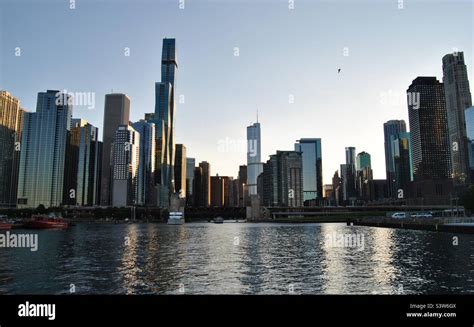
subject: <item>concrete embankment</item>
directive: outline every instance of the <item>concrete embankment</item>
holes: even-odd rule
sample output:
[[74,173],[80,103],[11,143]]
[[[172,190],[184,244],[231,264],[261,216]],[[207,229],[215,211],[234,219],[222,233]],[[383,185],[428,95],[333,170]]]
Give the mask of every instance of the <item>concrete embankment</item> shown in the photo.
[[395,228],[430,231],[437,232],[462,233],[474,234],[474,224],[470,222],[449,222],[438,220],[414,220],[392,219],[385,218],[377,219],[363,219],[347,220],[348,225],[352,224],[358,226],[365,226],[389,228]]

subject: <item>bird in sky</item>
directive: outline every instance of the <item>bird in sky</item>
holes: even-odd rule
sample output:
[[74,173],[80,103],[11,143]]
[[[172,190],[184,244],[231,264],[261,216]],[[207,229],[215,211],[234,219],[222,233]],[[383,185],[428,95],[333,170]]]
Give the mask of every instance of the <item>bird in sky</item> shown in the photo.
[[338,73],[340,73],[341,69],[340,67],[338,70]]

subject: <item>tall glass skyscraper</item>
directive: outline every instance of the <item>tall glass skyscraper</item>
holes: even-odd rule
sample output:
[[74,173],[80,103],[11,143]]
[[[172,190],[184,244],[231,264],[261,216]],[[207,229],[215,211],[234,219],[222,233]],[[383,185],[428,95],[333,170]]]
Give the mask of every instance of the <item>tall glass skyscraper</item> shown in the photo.
[[448,134],[446,104],[443,84],[438,81],[435,77],[417,77],[408,88],[407,94],[419,94],[419,105],[408,102],[408,107],[412,152],[412,158],[414,181],[443,179],[447,179],[451,177],[450,170],[450,150]]
[[316,200],[323,198],[322,160],[321,140],[320,138],[301,138],[295,145],[295,151],[302,153],[303,184],[303,199],[304,205],[317,205]]
[[[391,136],[391,154],[393,171],[391,175],[393,179],[393,197],[398,198],[402,194],[404,199],[408,196],[410,188],[409,187],[410,182],[413,181],[413,176],[411,152],[411,146],[410,133],[405,132],[401,132]],[[401,189],[404,193],[399,193]]]
[[257,177],[262,173],[263,169],[263,164],[261,161],[261,140],[260,123],[257,122],[247,127],[247,184],[248,192],[250,196],[257,195]]
[[384,130],[384,144],[385,154],[386,176],[388,187],[388,192],[389,197],[396,197],[397,191],[394,162],[392,144],[393,146],[393,139],[398,137],[400,133],[406,133],[406,124],[404,120],[390,120],[383,124]]
[[466,65],[465,65],[463,52],[455,52],[457,53],[445,55],[442,60],[443,64],[443,80],[446,103],[449,143],[451,159],[452,172],[452,176],[455,183],[465,183],[469,178],[469,165],[467,137],[464,110],[472,105],[471,95],[470,91]]
[[[175,39],[163,39],[163,43],[161,65],[161,82],[155,83],[155,113],[152,121],[157,125],[157,139],[158,143],[162,143],[163,147],[161,150],[162,157],[158,158],[162,161],[158,163],[160,177],[158,183],[160,183],[160,189],[162,193],[167,192],[170,194],[175,192],[174,181],[175,148],[174,131],[175,105],[175,93],[177,69],[178,68],[177,59],[176,43]],[[167,207],[169,203],[161,203],[160,206]],[[162,196],[162,202],[167,200]]]
[[155,183],[155,152],[156,141],[155,128],[155,124],[144,120],[141,120],[132,124],[133,129],[140,135],[139,151],[139,160],[137,178],[137,188],[136,203],[139,205],[156,206],[157,202],[157,195]]
[[65,162],[66,148],[71,126],[72,107],[69,103],[70,96],[54,90],[38,93],[36,113],[25,113],[21,145],[20,163],[18,189],[18,207],[36,207],[41,204],[47,207],[61,205],[63,200]]
[[114,142],[116,131],[120,125],[129,125],[130,107],[130,98],[124,94],[116,93],[114,94],[106,94],[105,99],[104,115],[103,134],[103,147],[102,170],[101,179],[102,177],[101,192],[101,201],[102,205],[111,205],[112,196],[111,192],[112,186],[112,157],[111,159],[112,143]]

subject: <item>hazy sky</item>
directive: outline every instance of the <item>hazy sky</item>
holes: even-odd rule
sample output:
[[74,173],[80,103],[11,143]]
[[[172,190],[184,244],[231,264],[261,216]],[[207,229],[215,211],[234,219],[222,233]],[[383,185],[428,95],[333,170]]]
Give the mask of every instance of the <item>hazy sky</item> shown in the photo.
[[257,107],[262,128],[262,161],[277,150],[293,150],[296,138],[322,137],[324,184],[330,183],[334,172],[345,159],[343,150],[347,146],[355,146],[357,152],[365,151],[371,153],[374,178],[385,178],[383,123],[390,119],[405,119],[408,125],[405,91],[416,76],[435,76],[442,79],[441,57],[456,50],[464,51],[472,84],[473,72],[473,1],[426,1],[404,0],[400,10],[398,0],[346,1],[311,1],[295,0],[294,9],[290,9],[288,0],[262,1],[209,1],[185,0],[185,9],[180,9],[180,0],[164,1],[124,0],[119,1],[75,0],[75,9],[70,9],[69,0],[0,0],[0,89],[5,89],[20,99],[23,107],[35,112],[37,93],[49,89],[95,93],[95,107],[80,106],[74,107],[74,117],[81,117],[102,129],[104,96],[112,90],[128,94],[131,99],[131,120],[143,118],[144,112],[154,112],[154,83],[161,79],[160,64],[163,37],[176,37],[178,49],[178,70],[176,94],[185,100],[177,105],[175,132],[177,142],[186,144],[189,157],[211,162],[211,174],[236,176],[239,164],[246,162],[246,149],[232,144],[245,144],[246,126],[255,121]]

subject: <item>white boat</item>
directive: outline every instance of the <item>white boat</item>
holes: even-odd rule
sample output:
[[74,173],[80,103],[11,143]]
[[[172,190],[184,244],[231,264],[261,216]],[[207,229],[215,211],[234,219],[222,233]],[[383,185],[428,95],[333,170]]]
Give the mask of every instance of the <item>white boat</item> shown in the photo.
[[185,220],[184,221],[184,216],[183,212],[170,212],[167,224],[172,225],[180,225],[184,224]]

